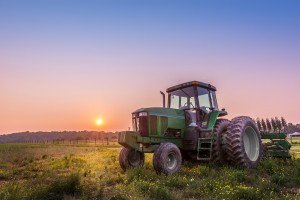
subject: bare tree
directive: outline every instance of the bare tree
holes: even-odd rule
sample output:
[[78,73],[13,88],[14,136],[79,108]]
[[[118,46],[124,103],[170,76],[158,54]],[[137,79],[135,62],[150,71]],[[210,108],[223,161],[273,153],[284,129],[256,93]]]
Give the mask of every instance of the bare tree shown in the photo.
[[264,132],[268,131],[267,130],[266,124],[264,119],[261,120],[262,127]]
[[266,121],[267,127],[269,132],[271,132],[272,128],[272,126],[270,121],[267,117]]
[[257,125],[259,130],[261,131],[262,129],[261,123],[259,118],[256,119],[256,123]]

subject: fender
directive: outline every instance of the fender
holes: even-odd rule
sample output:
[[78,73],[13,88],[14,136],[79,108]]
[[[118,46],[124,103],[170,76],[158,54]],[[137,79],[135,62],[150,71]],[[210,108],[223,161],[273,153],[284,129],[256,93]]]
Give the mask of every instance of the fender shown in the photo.
[[211,112],[209,120],[207,129],[212,130],[213,130],[214,127],[218,117],[224,116],[228,114],[227,112],[222,110],[223,111],[215,111],[215,110]]

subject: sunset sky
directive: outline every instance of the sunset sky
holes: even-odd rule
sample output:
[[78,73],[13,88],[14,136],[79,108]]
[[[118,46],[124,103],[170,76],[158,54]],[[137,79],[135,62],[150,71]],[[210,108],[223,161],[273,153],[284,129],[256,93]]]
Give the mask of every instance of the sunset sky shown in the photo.
[[[300,124],[300,1],[292,0],[253,0],[245,1],[237,0],[207,1],[143,0],[38,0],[34,1],[0,0],[0,134],[24,131],[79,130],[99,130],[112,131],[127,130],[131,125],[131,112],[142,107],[162,106],[162,98],[159,91],[180,83],[195,80],[210,83],[217,87],[218,107],[225,108],[229,113],[228,119],[241,115],[248,115],[252,117],[267,117],[284,116],[288,122]],[[97,127],[96,123],[97,119],[102,119],[102,124]]]

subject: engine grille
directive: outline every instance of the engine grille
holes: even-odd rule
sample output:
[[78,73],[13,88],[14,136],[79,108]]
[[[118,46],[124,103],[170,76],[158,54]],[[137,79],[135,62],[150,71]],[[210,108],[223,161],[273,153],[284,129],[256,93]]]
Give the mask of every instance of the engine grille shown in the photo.
[[152,135],[156,135],[157,133],[157,116],[155,116],[151,115],[150,118],[150,134]]
[[137,122],[138,130],[139,131],[141,136],[148,136],[148,118],[147,116],[143,116],[143,117],[136,118]]
[[168,127],[168,118],[166,117],[160,117],[161,119],[161,134],[165,134],[166,131]]
[[168,127],[168,118],[163,116],[150,115],[146,116],[139,116],[135,114],[133,114],[133,119],[132,117],[133,124],[133,128],[134,130],[139,132],[141,136],[148,137],[146,136],[153,135],[163,135],[165,134]]

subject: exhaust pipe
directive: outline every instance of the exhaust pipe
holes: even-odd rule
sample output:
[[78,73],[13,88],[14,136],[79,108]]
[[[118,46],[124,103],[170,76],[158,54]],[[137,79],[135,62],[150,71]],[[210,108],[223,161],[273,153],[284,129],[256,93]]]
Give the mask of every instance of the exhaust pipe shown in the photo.
[[165,109],[165,93],[161,91],[159,92],[162,94],[163,98],[163,106]]

